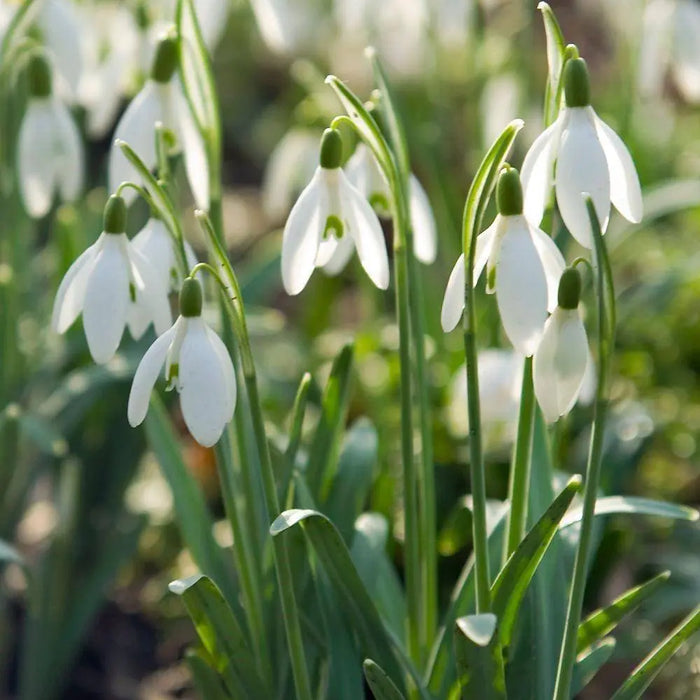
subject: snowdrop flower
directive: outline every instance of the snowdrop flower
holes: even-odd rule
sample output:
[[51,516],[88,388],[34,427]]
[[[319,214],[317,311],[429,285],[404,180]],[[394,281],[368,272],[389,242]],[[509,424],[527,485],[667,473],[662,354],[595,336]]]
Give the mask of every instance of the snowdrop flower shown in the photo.
[[318,3],[310,3],[306,0],[251,0],[251,7],[262,38],[268,48],[273,52],[284,55],[290,55],[303,50],[307,50],[318,45],[318,38],[324,36],[324,32],[319,30],[319,24],[322,20]]
[[[562,256],[552,239],[523,216],[523,197],[518,171],[507,166],[500,174],[497,187],[498,214],[492,225],[477,237],[473,278],[475,284],[485,266],[487,266],[487,291],[496,293],[498,307],[505,332],[517,351],[526,356],[532,355],[540,342],[548,310],[555,308],[558,281],[565,264]],[[448,332],[455,328],[461,318],[464,307],[465,270],[464,255],[460,255],[448,281],[442,308],[441,320],[443,329]]]
[[126,324],[134,338],[139,338],[152,321],[157,334],[164,332],[172,322],[166,287],[161,284],[161,278],[146,258],[132,246],[126,235],[126,203],[121,197],[111,196],[105,208],[104,230],[96,242],[85,251],[71,266],[60,284],[53,307],[52,326],[57,333],[64,333],[81,313],[89,350],[96,363],[107,363],[117,351]]
[[233,366],[226,347],[217,334],[210,329],[201,317],[202,305],[202,293],[200,283],[193,278],[185,278],[180,294],[180,315],[173,326],[157,338],[145,354],[135,373],[128,402],[128,421],[132,427],[138,426],[146,417],[150,395],[163,366],[165,365],[165,376],[170,388],[175,387],[179,393],[183,416],[190,433],[202,446],[211,447],[218,441],[226,425],[232,418],[236,401],[236,384]]
[[336,274],[344,268],[356,247],[361,264],[374,284],[381,289],[386,289],[389,281],[388,258],[383,234],[378,218],[365,198],[348,180],[340,166],[342,155],[342,138],[336,129],[327,129],[322,138],[319,167],[293,207],[284,229],[282,245],[282,277],[285,290],[292,295],[300,293],[306,285],[315,267],[320,267],[329,274]]
[[38,53],[31,57],[28,67],[29,98],[26,112],[19,131],[17,159],[20,192],[27,212],[34,218],[43,217],[49,212],[56,190],[63,200],[71,201],[77,198],[83,186],[83,147],[79,133],[67,107],[53,94],[51,68],[46,58]]
[[542,339],[533,359],[533,376],[535,393],[545,418],[549,422],[554,422],[561,416],[569,412],[578,399],[583,385],[589,358],[589,351],[586,333],[578,309],[581,286],[580,276],[576,268],[568,268],[563,272],[559,285],[557,307],[547,321]]
[[611,202],[625,218],[632,222],[640,222],[642,215],[642,201],[640,185],[633,161],[625,145],[613,130],[599,118],[591,106],[588,71],[584,59],[577,58],[567,61],[564,71],[564,86],[566,105],[561,111],[556,121],[535,140],[525,158],[522,170],[522,180],[525,193],[524,213],[533,223],[541,221],[551,188],[553,171],[557,203],[563,220],[569,231],[583,247],[592,248],[593,242],[588,215],[582,194],[590,193],[603,231],[607,228]]
[[[390,194],[388,185],[372,152],[364,143],[360,143],[347,163],[346,170],[348,179],[365,197],[380,215],[387,215],[389,211]],[[416,177],[412,173],[409,178],[409,205],[411,222],[413,230],[414,251],[417,259],[426,264],[434,262],[437,252],[437,234],[435,221],[427,194]]]
[[[176,72],[179,48],[177,40],[167,36],[160,41],[154,59],[150,78],[128,107],[116,128],[115,141],[110,154],[109,173],[109,186],[114,191],[123,181],[140,182],[139,175],[118,146],[116,141],[123,141],[129,144],[148,168],[155,168],[157,161],[155,127],[158,122],[175,135],[178,145],[184,152],[185,167],[192,192],[198,207],[207,210],[209,206],[208,168],[202,139],[192,116],[180,82]],[[129,192],[129,197],[135,196],[134,192]]]

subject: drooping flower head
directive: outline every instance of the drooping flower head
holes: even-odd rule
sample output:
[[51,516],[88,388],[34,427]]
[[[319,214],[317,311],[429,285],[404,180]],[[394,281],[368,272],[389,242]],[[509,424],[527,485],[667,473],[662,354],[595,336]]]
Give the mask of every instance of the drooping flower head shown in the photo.
[[59,333],[64,333],[81,314],[89,350],[96,363],[106,363],[112,358],[118,348],[126,324],[134,338],[139,338],[152,321],[157,334],[164,332],[172,322],[166,287],[162,284],[160,276],[148,260],[132,246],[126,235],[126,204],[120,196],[111,196],[105,208],[104,229],[98,240],[83,253],[69,268],[59,287],[53,308],[52,327]]
[[557,307],[547,321],[542,339],[533,358],[533,377],[535,393],[546,420],[552,422],[569,412],[577,400],[583,386],[590,355],[586,334],[578,308],[581,288],[580,276],[575,267],[569,267],[563,273],[559,283]]
[[195,278],[185,278],[180,294],[180,315],[173,326],[157,338],[141,360],[134,377],[128,403],[128,421],[134,428],[146,418],[150,395],[163,366],[169,387],[177,389],[185,422],[193,437],[205,447],[210,447],[218,441],[226,425],[232,418],[236,401],[236,383],[234,369],[226,347],[219,337],[201,318],[202,306],[201,285]]
[[642,201],[640,185],[633,161],[625,145],[615,132],[597,116],[590,103],[590,84],[585,60],[577,58],[566,61],[563,78],[566,105],[561,110],[557,119],[533,143],[523,162],[522,179],[525,195],[524,214],[533,222],[541,222],[553,183],[560,214],[569,231],[582,246],[591,249],[593,242],[589,219],[582,195],[588,192],[593,201],[602,230],[606,229],[609,218],[611,202],[625,218],[632,222],[640,222],[642,215]]
[[18,139],[17,163],[20,192],[27,212],[34,218],[43,217],[50,211],[56,191],[64,201],[73,201],[80,193],[83,183],[83,165],[84,159],[82,142],[76,126],[68,109],[58,97],[53,94],[51,66],[44,55],[37,53],[31,56],[28,65],[28,81],[29,97],[27,109],[21,124]]
[[[534,353],[541,338],[548,310],[555,308],[558,281],[565,264],[562,255],[550,237],[531,223],[523,214],[523,196],[518,171],[508,166],[500,174],[497,186],[498,214],[491,226],[477,237],[473,278],[475,284],[485,266],[487,267],[487,292],[495,293],[502,323],[507,336],[518,352],[526,356]],[[443,303],[441,318],[443,329],[448,333],[458,324],[464,309],[465,265],[462,254],[455,265],[448,281]]]
[[343,145],[340,132],[334,129],[327,129],[322,138],[319,167],[293,207],[284,229],[282,245],[282,277],[285,290],[292,295],[300,293],[306,285],[316,267],[320,267],[328,274],[337,274],[345,267],[355,249],[363,267],[374,284],[381,289],[386,289],[389,281],[388,258],[383,233],[378,218],[365,198],[349,181],[341,168]]

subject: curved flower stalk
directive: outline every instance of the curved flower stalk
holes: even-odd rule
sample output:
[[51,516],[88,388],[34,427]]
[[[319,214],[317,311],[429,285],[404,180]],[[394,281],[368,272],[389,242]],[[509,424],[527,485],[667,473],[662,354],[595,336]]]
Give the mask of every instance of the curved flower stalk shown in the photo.
[[580,296],[581,284],[579,273],[572,266],[564,271],[559,282],[558,305],[546,323],[544,333],[533,359],[533,377],[536,396],[547,422],[553,422],[570,411],[578,399],[583,386],[590,357],[586,332],[578,309]]
[[282,277],[285,290],[292,295],[300,293],[306,285],[316,267],[320,267],[328,274],[338,274],[345,266],[356,248],[362,266],[377,288],[387,289],[389,281],[388,259],[383,233],[378,218],[365,198],[348,180],[340,166],[342,154],[342,139],[337,129],[326,129],[322,139],[319,167],[292,209],[283,233],[282,252]]
[[567,60],[564,70],[565,105],[554,123],[535,140],[524,159],[522,170],[522,181],[525,194],[524,213],[531,221],[539,223],[542,219],[552,185],[552,172],[558,206],[563,220],[569,231],[580,244],[589,249],[593,247],[591,227],[582,197],[583,193],[589,193],[592,197],[601,226],[605,232],[609,218],[611,202],[625,218],[632,222],[640,222],[642,215],[642,201],[640,184],[633,161],[625,145],[615,132],[597,116],[590,103],[590,90],[588,73],[585,61],[580,58]]
[[154,59],[150,78],[126,110],[115,130],[115,141],[110,152],[109,175],[109,186],[113,191],[124,181],[141,182],[141,178],[117,145],[117,141],[126,141],[149,169],[155,167],[157,160],[155,129],[159,122],[174,135],[178,149],[182,149],[188,178],[197,206],[206,209],[209,204],[209,187],[207,161],[204,143],[193,119],[179,79],[176,74],[178,58],[178,41],[170,36],[160,40]]
[[126,236],[126,203],[121,197],[111,196],[105,208],[104,230],[96,242],[85,251],[70,267],[59,286],[53,309],[52,328],[59,333],[64,333],[81,313],[90,354],[97,363],[106,363],[112,358],[118,347],[126,324],[134,338],[139,338],[152,321],[157,334],[163,333],[171,325],[171,314],[167,296],[167,288],[163,286],[159,275],[148,260],[134,248]]
[[[565,266],[563,257],[550,237],[529,222],[523,214],[522,191],[518,171],[509,167],[501,171],[497,187],[498,214],[492,225],[477,237],[473,280],[475,285],[483,269],[487,267],[487,292],[495,292],[502,323],[509,339],[519,353],[529,357],[535,352],[542,336],[548,310],[555,308],[558,281]],[[465,265],[463,254],[457,261],[448,280],[442,307],[441,320],[443,328],[447,333],[457,326],[464,310]]]
[[73,201],[79,194],[83,185],[84,154],[80,135],[67,107],[53,93],[51,68],[46,58],[40,54],[33,54],[28,65],[29,101],[19,132],[17,158],[18,176],[21,195],[27,212],[34,218],[43,217],[49,212],[56,190],[64,201]]
[[165,365],[165,376],[170,388],[176,388],[179,394],[183,417],[192,436],[203,446],[211,447],[219,440],[225,427],[233,417],[236,401],[236,383],[232,361],[222,340],[201,318],[202,304],[201,284],[195,279],[189,276],[184,282],[180,294],[180,315],[172,327],[157,338],[141,360],[134,377],[128,403],[128,421],[132,427],[138,426],[146,418],[150,396],[161,370]]
[[[347,178],[361,192],[380,215],[385,216],[390,214],[390,193],[388,185],[371,150],[361,141],[346,166]],[[435,261],[437,253],[437,235],[436,224],[427,194],[415,175],[410,174],[408,183],[409,207],[409,214],[413,231],[413,248],[416,258],[427,265]]]

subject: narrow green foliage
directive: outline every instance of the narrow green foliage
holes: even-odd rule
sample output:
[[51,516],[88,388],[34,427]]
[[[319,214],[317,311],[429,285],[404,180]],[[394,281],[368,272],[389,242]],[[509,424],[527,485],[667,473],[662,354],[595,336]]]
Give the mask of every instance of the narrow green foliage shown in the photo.
[[[190,649],[185,653],[185,659],[193,678],[194,683],[200,694],[204,698],[208,700],[230,700],[231,695],[227,692],[225,684],[218,673],[212,668],[208,661],[206,651],[202,649],[198,649],[194,650]],[[241,697],[245,692],[241,685],[239,690]]]
[[617,644],[613,638],[604,638],[585,651],[578,656],[573,670],[572,685],[572,694],[575,695],[581,691],[592,679],[600,669],[611,657]]
[[492,612],[462,617],[456,620],[455,626],[454,639],[459,685],[461,689],[461,697],[465,700],[480,698],[484,700],[506,699],[504,664],[502,650],[499,639],[497,618]]
[[375,662],[371,659],[366,659],[363,663],[363,670],[365,678],[374,696],[375,700],[405,700],[405,696],[400,692],[395,684],[382,668]]

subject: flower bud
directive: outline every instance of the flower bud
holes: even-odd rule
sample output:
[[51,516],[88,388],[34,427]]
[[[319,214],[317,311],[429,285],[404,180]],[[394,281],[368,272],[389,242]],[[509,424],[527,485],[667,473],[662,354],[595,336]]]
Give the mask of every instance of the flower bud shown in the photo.
[[496,195],[498,211],[502,216],[510,216],[521,215],[523,212],[523,196],[520,178],[518,170],[507,165],[500,173],[499,176]]
[[107,202],[104,210],[103,229],[105,233],[116,234],[120,234],[125,233],[126,229],[127,211],[125,200],[121,197],[117,195],[111,195]]
[[28,65],[28,84],[29,92],[32,97],[47,97],[51,95],[52,89],[52,79],[51,68],[46,57],[40,53],[36,53],[31,56]]
[[580,58],[575,58],[566,62],[564,70],[564,86],[565,98],[567,107],[584,107],[590,105],[590,83],[587,65],[584,59]]
[[581,281],[579,271],[574,267],[569,267],[564,270],[559,281],[558,294],[558,306],[563,309],[568,310],[573,310],[578,308],[581,291]]
[[191,277],[187,277],[183,282],[179,297],[180,314],[184,317],[197,317],[201,316],[202,304],[203,303],[201,285],[197,280]]
[[336,129],[329,128],[324,131],[321,141],[320,154],[320,166],[325,169],[335,169],[339,168],[342,161],[343,147],[343,142],[340,132]]
[[151,78],[155,81],[161,83],[165,83],[169,82],[177,67],[178,59],[178,44],[176,39],[172,37],[166,37],[160,41],[156,49],[155,57],[152,65]]

